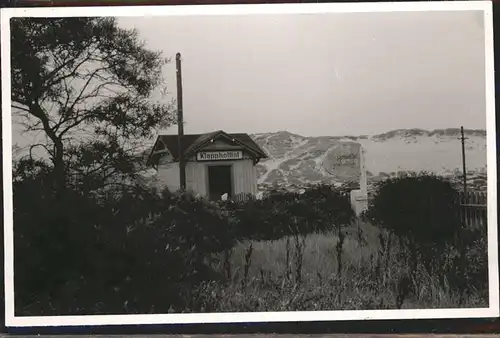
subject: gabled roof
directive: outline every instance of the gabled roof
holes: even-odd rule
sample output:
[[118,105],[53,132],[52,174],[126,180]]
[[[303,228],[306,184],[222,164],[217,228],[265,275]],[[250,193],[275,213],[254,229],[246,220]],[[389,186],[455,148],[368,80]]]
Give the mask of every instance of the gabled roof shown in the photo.
[[187,156],[191,154],[205,145],[212,140],[218,137],[220,133],[220,131],[216,131],[211,133],[201,134],[196,140],[195,138],[194,142],[185,149],[184,155]]
[[[213,140],[222,138],[242,147],[252,154],[253,154],[256,159],[265,158],[267,157],[266,153],[258,146],[248,134],[240,133],[226,133],[220,130],[214,132],[202,134],[185,134],[182,138],[182,148],[184,156],[189,156],[206,145]],[[159,135],[148,158],[147,164],[150,165],[156,163],[161,155],[161,150],[167,150],[172,155],[174,160],[177,161],[179,157],[178,146],[178,135]]]

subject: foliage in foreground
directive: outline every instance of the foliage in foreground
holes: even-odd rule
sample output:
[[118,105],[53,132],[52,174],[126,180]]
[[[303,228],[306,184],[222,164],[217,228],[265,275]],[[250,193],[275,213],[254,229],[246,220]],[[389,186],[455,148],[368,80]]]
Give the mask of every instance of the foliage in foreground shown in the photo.
[[345,225],[339,233],[332,228],[316,235],[305,236],[301,244],[294,247],[289,245],[289,238],[278,240],[274,238],[261,239],[243,243],[233,252],[231,273],[227,273],[225,257],[220,259],[227,274],[228,283],[204,283],[198,293],[198,308],[208,311],[273,311],[365,309],[483,307],[488,305],[488,272],[486,223],[470,229],[462,228],[458,215],[459,207],[456,192],[445,179],[422,173],[415,175],[388,180],[379,185],[377,193],[365,217],[372,221],[376,227],[365,224],[361,226]]
[[241,203],[228,202],[225,206],[231,213],[235,220],[238,233],[236,236],[241,240],[251,239],[256,240],[274,240],[289,236],[303,236],[313,233],[323,233],[353,223],[355,216],[347,194],[328,185],[313,185],[301,193],[281,191],[271,191],[261,200],[251,200]]
[[460,302],[464,302],[465,294],[474,286],[482,289],[487,288],[486,239],[486,224],[482,224],[477,230],[464,228],[460,215],[460,207],[459,194],[450,181],[444,178],[424,172],[388,179],[377,184],[375,196],[365,216],[373,224],[388,231],[389,235],[387,246],[391,249],[391,238],[394,237],[402,248],[402,258],[410,268],[410,275],[411,283],[416,284],[418,277],[417,272],[419,264],[423,266],[429,274],[436,277],[442,285],[448,285],[460,294]]
[[367,215],[371,221],[380,226],[389,230],[398,237],[407,239],[416,244],[424,244],[443,245],[452,240],[462,227],[459,215],[460,208],[458,192],[453,186],[451,182],[443,178],[425,173],[417,174],[388,179],[377,184],[375,196],[372,201]]
[[[361,226],[355,219],[346,194],[329,186],[312,186],[302,194],[275,192],[260,201],[253,200],[242,203],[224,202],[212,203],[185,193],[148,191],[138,187],[123,186],[92,195],[68,188],[62,197],[51,181],[51,168],[40,163],[20,162],[15,173],[14,194],[16,312],[23,315],[227,311],[397,308],[413,304],[417,307],[481,305],[487,297],[487,253],[485,227],[475,230],[462,230],[460,237],[468,240],[459,242],[448,241],[440,247],[440,265],[431,270],[423,255],[413,256],[406,237],[388,227]],[[384,206],[383,201],[392,201],[390,193],[408,195],[409,189],[388,189],[390,184],[399,185],[401,180],[387,182],[373,206]],[[425,203],[415,205],[426,207]]]
[[[43,171],[37,176],[15,183],[16,311],[25,315],[116,313],[312,310],[339,309],[363,309],[483,306],[487,303],[487,262],[486,237],[484,231],[467,230],[466,271],[457,270],[457,248],[447,245],[443,252],[441,274],[431,274],[421,260],[417,261],[415,270],[406,263],[407,247],[389,231],[368,225],[345,224],[341,227],[342,241],[334,221],[328,228],[320,229],[311,226],[310,233],[294,234],[287,225],[283,231],[286,235],[263,240],[247,230],[241,233],[243,223],[236,216],[244,204],[223,206],[196,199],[188,194],[147,192],[137,187],[93,198],[74,192],[61,201],[45,187]],[[465,302],[455,290],[457,283],[467,284]],[[272,205],[289,197],[275,195],[260,202]],[[295,204],[306,193],[288,200]],[[418,277],[412,284],[407,277],[413,274]],[[250,210],[256,201],[247,202]],[[337,215],[343,221],[351,220]],[[274,236],[274,230],[265,234]]]
[[124,187],[102,195],[97,198],[67,189],[63,197],[55,192],[43,175],[33,179],[14,183],[15,265],[16,311],[20,313],[55,314],[127,313],[146,313],[153,310],[165,312],[172,308],[185,308],[184,301],[193,286],[204,280],[217,278],[215,274],[208,268],[204,260],[208,255],[225,250],[234,245],[228,220],[216,206],[186,194],[178,194],[149,192],[137,187]]
[[[388,233],[363,222],[360,226],[367,242],[360,242],[355,235],[355,227],[349,228],[349,234],[344,246],[342,273],[337,272],[337,256],[334,248],[338,240],[334,234],[307,235],[302,267],[303,283],[297,283],[293,275],[287,278],[287,252],[286,239],[266,242],[254,242],[251,258],[246,260],[247,249],[250,243],[242,243],[236,248],[232,258],[233,272],[230,280],[226,283],[213,282],[203,283],[198,292],[199,308],[208,311],[234,312],[251,311],[351,310],[368,309],[415,309],[432,308],[483,307],[488,305],[488,286],[478,285],[478,280],[484,280],[487,264],[484,260],[481,264],[476,259],[485,255],[484,238],[480,232],[470,234],[476,244],[472,247],[476,252],[471,255],[468,262],[470,269],[467,275],[470,285],[465,300],[461,302],[459,293],[453,288],[452,281],[443,284],[436,275],[429,274],[425,267],[419,262],[416,272],[418,279],[415,285],[408,286],[406,276],[410,275],[410,267],[400,258],[405,249],[395,243],[391,251],[384,250],[384,243],[379,237],[387,238]],[[246,275],[247,264],[250,266]],[[294,255],[294,247],[290,255]]]
[[[302,194],[275,194],[261,201],[249,201],[245,203],[215,203],[194,197],[190,194],[150,191],[137,186],[119,186],[92,194],[68,188],[62,194],[53,183],[51,167],[41,162],[20,161],[16,167],[14,187],[15,258],[16,312],[25,314],[146,313],[150,312],[193,311],[191,300],[196,297],[191,294],[201,283],[224,280],[224,271],[217,271],[211,267],[209,258],[218,253],[229,253],[241,241],[278,235],[278,239],[287,235],[301,236],[334,228],[352,220],[353,216],[347,197],[328,187],[314,187]],[[252,227],[257,223],[250,217],[242,217],[260,211],[268,227]],[[324,208],[332,202],[337,208]],[[274,212],[264,212],[270,208],[274,208]],[[313,220],[311,212],[318,218]]]

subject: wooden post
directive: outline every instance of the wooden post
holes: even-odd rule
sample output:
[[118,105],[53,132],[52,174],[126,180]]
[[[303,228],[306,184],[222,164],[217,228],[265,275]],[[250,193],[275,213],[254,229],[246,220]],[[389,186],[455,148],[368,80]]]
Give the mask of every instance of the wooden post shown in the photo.
[[461,140],[462,151],[462,155],[463,175],[463,187],[464,195],[467,196],[467,178],[466,167],[465,148],[465,140],[468,138],[465,138],[464,133],[464,129],[462,125],[461,128],[461,136],[460,140]]
[[177,88],[177,114],[178,136],[178,147],[180,186],[181,190],[184,191],[186,190],[186,182],[185,161],[183,151],[182,141],[184,133],[183,105],[182,86],[181,54],[177,52],[176,57],[176,66]]

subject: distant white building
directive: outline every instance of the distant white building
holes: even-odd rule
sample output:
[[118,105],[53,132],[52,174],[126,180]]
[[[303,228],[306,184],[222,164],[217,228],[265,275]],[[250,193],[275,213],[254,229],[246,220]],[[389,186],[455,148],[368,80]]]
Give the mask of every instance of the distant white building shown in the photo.
[[[207,197],[213,200],[220,200],[224,194],[227,198],[236,199],[248,194],[254,196],[258,193],[257,188],[257,175],[255,165],[262,159],[267,157],[266,153],[252,140],[248,134],[227,134],[223,130],[210,133],[202,134],[187,134],[182,136],[182,150],[186,166],[186,189],[201,197]],[[157,170],[156,179],[160,184],[172,191],[177,191],[180,187],[178,135],[159,135],[148,158],[148,165],[152,166]]]

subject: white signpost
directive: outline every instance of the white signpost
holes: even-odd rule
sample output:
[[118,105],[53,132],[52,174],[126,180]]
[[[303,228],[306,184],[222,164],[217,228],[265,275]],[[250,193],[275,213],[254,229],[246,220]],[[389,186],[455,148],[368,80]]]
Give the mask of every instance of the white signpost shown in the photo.
[[217,161],[234,160],[238,160],[243,158],[243,152],[241,151],[209,151],[205,152],[198,152],[197,155],[197,161]]
[[368,209],[367,184],[366,170],[364,162],[364,154],[363,147],[358,143],[346,142],[340,143],[329,152],[328,156],[324,158],[323,165],[325,171],[332,175],[334,181],[353,184],[350,196],[352,206],[357,215]]
[[359,160],[360,176],[359,181],[360,185],[359,189],[351,191],[351,203],[356,214],[359,215],[368,209],[368,200],[367,183],[367,179],[364,154],[364,151],[362,147],[360,147],[359,152]]

